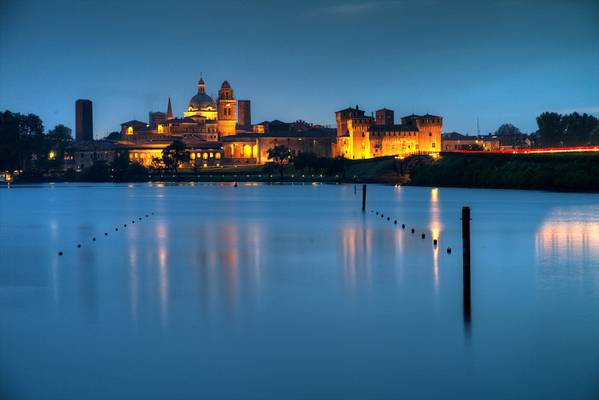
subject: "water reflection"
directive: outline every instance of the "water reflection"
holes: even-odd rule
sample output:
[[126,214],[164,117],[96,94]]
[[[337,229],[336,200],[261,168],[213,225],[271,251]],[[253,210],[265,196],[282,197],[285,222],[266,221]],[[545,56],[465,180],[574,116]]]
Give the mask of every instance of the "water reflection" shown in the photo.
[[159,243],[158,251],[159,267],[159,290],[160,308],[161,322],[163,327],[166,326],[166,321],[168,309],[169,285],[168,269],[167,258],[167,252],[165,244],[162,239]]
[[258,224],[248,224],[240,225],[232,223],[202,225],[195,228],[193,235],[197,240],[191,256],[192,262],[191,268],[196,292],[202,304],[214,309],[224,306],[227,311],[235,313],[242,299],[247,300],[255,296],[260,287],[261,273],[261,258],[263,242],[263,236],[262,227]]
[[137,251],[135,246],[129,246],[129,272],[130,294],[130,304],[131,314],[134,322],[137,322],[138,316],[139,292],[139,279],[138,274],[137,255]]
[[86,248],[77,253],[79,261],[78,265],[80,296],[83,314],[90,317],[95,317],[97,309],[97,288],[96,259],[97,255],[94,251]]
[[[564,278],[558,279],[565,271],[567,277],[590,288],[595,288],[599,283],[599,269],[591,267],[599,264],[599,215],[595,207],[579,207],[575,209],[559,209],[551,213],[544,223],[537,229],[535,242],[536,250],[536,256],[541,267],[540,271],[543,284],[552,286],[565,284]],[[566,270],[560,267],[564,266],[569,266]]]
[[[440,219],[439,192],[438,188],[432,188],[430,198],[430,210],[431,221],[429,227],[433,239],[437,239],[440,243],[441,224]],[[439,281],[439,249],[440,245],[436,245],[438,246],[433,246],[433,260],[434,282],[436,293],[438,293]]]
[[468,338],[471,330],[471,283],[470,272],[464,273],[463,282],[463,315],[465,331]]
[[343,268],[345,281],[352,289],[356,288],[358,280],[368,282],[370,282],[371,259],[372,251],[372,240],[373,230],[364,226],[347,225],[341,229],[341,245],[343,261]]
[[[161,220],[155,227],[151,240],[157,241],[154,251],[145,255],[138,253],[138,244],[139,234],[130,233],[128,249],[130,306],[132,319],[137,322],[139,314],[140,279],[145,279],[140,274],[140,266],[157,271],[156,280],[158,309],[162,327],[168,327],[168,321],[171,280],[175,279],[178,292],[186,290],[190,285],[199,300],[198,304],[218,311],[219,307],[224,306],[229,311],[235,311],[240,302],[240,297],[250,295],[260,287],[261,269],[261,248],[263,244],[261,227],[256,224],[248,224],[241,227],[235,224],[208,224],[194,227],[193,235],[196,239],[193,245],[182,248],[177,252],[168,252],[173,244],[169,242],[169,226]],[[176,276],[171,276],[171,271],[176,272]]]
[[584,264],[590,261],[599,259],[599,221],[582,221],[575,216],[576,212],[559,212],[551,215],[548,219],[538,230],[536,234],[536,252],[539,259],[542,263],[568,260],[577,264]]

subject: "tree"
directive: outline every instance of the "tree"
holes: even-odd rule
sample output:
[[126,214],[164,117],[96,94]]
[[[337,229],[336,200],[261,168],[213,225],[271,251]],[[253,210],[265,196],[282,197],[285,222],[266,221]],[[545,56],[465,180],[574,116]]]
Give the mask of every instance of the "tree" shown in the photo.
[[281,180],[283,178],[283,174],[284,166],[289,163],[292,158],[292,154],[291,150],[287,147],[283,145],[277,145],[272,148],[268,150],[267,155],[268,153],[268,158],[272,160],[274,164],[276,164],[279,168]]
[[113,180],[117,182],[142,182],[148,180],[148,170],[142,165],[136,162],[130,162],[129,154],[128,151],[120,151],[117,155],[111,165]]
[[509,123],[505,123],[507,124],[503,124],[496,130],[495,135],[501,136],[512,135],[517,135],[521,134],[521,132],[518,128],[513,125]]
[[172,144],[165,148],[162,153],[162,160],[166,167],[170,169],[178,176],[178,172],[179,164],[188,160],[190,155],[186,151],[186,147],[184,143],[178,140],[174,140]]
[[13,113],[7,110],[3,113],[0,119],[0,164],[3,170],[25,169],[31,166],[33,161],[42,160],[47,159],[48,149],[48,145],[43,134],[44,128],[41,120],[37,115],[33,114],[24,115],[17,113]]
[[306,170],[315,169],[318,163],[318,157],[315,153],[305,152],[301,152],[293,158],[293,164],[296,171],[306,172]]
[[49,142],[51,151],[54,152],[55,158],[57,162],[61,163],[64,158],[65,151],[72,146],[73,141],[71,129],[61,124],[54,126],[54,129],[50,130],[47,135],[47,138]]
[[564,139],[564,130],[561,115],[554,112],[545,112],[537,117],[538,135],[543,146],[559,146],[563,145]]
[[41,120],[37,115],[33,114],[29,114],[21,116],[21,132],[25,135],[43,135],[44,131],[43,124]]
[[89,167],[84,169],[81,175],[81,180],[85,182],[106,182],[112,180],[111,171],[111,167],[106,161],[102,160],[94,161],[93,165]]
[[115,131],[113,132],[112,132],[104,138],[104,140],[111,141],[116,141],[120,140],[121,136],[120,132]]
[[348,165],[348,161],[346,158],[342,157],[336,157],[332,159],[331,160],[331,164],[330,162],[329,167],[326,172],[330,175],[341,175],[342,179],[346,177],[346,170]]
[[565,139],[566,144],[572,146],[579,146],[588,145],[591,139],[591,133],[595,127],[599,126],[599,121],[593,116],[585,113],[581,115],[576,112],[562,116],[562,125],[564,129]]
[[590,144],[593,145],[599,145],[599,125],[593,129],[590,134]]
[[160,157],[152,157],[151,162],[151,168],[157,169],[164,168],[165,166],[165,165],[162,158]]
[[0,113],[0,171],[12,170],[19,169],[21,165],[21,150],[19,145],[20,137],[20,114],[13,113],[7,110],[7,111]]

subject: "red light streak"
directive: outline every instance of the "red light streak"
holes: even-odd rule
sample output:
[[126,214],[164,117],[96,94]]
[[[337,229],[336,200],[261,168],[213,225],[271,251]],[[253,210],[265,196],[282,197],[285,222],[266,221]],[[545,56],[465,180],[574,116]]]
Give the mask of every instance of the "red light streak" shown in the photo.
[[576,147],[557,147],[539,148],[517,149],[510,149],[490,151],[468,150],[457,150],[451,152],[455,153],[485,154],[541,154],[562,153],[585,152],[599,152],[599,146],[580,146]]

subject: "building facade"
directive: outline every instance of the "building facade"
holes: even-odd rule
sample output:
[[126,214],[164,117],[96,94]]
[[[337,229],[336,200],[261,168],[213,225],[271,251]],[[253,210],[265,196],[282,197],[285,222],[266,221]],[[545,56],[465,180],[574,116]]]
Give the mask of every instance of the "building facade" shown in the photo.
[[455,132],[442,134],[442,152],[448,152],[469,150],[480,151],[496,151],[501,149],[501,142],[497,137],[491,136],[473,136],[465,135]]
[[393,111],[386,109],[377,110],[375,118],[368,116],[357,106],[353,108],[347,108],[336,112],[337,132],[336,144],[334,154],[343,157],[351,159],[362,159],[385,156],[404,157],[413,154],[438,154],[441,150],[441,134],[443,121],[442,117],[428,114],[422,115],[412,115],[401,117],[401,124],[395,124]]
[[[376,111],[375,116],[369,116],[357,106],[344,109],[336,112],[336,130],[300,120],[289,124],[278,120],[266,121],[252,125],[250,100],[236,100],[232,86],[228,81],[222,82],[216,100],[207,94],[205,81],[201,77],[197,84],[197,91],[190,99],[184,111],[178,116],[174,115],[170,97],[165,111],[150,112],[148,122],[133,120],[122,123],[119,138],[111,149],[101,150],[82,147],[82,151],[76,154],[75,164],[81,168],[94,161],[124,151],[128,151],[130,160],[148,166],[159,164],[164,149],[176,141],[182,142],[189,154],[188,167],[207,167],[231,164],[263,164],[269,162],[268,150],[278,145],[285,145],[294,154],[310,152],[322,157],[344,157],[350,159],[362,159],[385,156],[404,157],[413,154],[435,154],[441,151],[441,131],[443,121],[441,117],[429,114],[404,116],[399,124],[395,123],[394,111],[384,108]],[[89,115],[91,119],[91,102],[87,100],[77,100],[77,119],[83,121],[89,103]],[[78,121],[78,137],[80,137]]]

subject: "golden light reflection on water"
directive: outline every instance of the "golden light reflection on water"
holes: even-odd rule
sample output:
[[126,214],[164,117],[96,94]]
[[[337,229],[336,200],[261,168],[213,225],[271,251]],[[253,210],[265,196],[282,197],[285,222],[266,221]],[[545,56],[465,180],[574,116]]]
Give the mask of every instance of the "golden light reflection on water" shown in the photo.
[[137,321],[138,315],[139,293],[139,283],[137,263],[137,249],[133,246],[129,246],[129,271],[130,289],[130,293],[131,313],[134,321]]
[[573,212],[560,212],[549,217],[547,222],[543,223],[536,233],[536,253],[538,258],[541,263],[548,262],[561,262],[566,261],[570,264],[584,264],[591,260],[599,260],[599,221],[595,220],[583,221]]
[[356,288],[358,279],[358,275],[363,276],[369,283],[370,277],[372,246],[372,236],[373,234],[372,229],[353,225],[343,226],[341,232],[344,278],[351,288]]
[[[440,244],[440,236],[442,227],[440,219],[439,192],[438,188],[432,188],[430,198],[430,209],[431,221],[429,227],[433,239],[437,239]],[[433,263],[434,281],[435,289],[438,289],[439,283],[439,249],[440,245],[436,246],[433,246]]]
[[162,327],[168,326],[169,304],[172,295],[170,286],[176,283],[178,290],[191,290],[199,299],[199,304],[210,308],[225,305],[228,311],[234,311],[239,304],[241,295],[253,294],[260,285],[262,232],[259,224],[238,225],[234,223],[214,224],[201,224],[189,231],[193,237],[192,245],[176,252],[170,247],[173,243],[168,224],[160,220],[153,229],[151,239],[156,241],[154,249],[146,254],[139,252],[136,233],[131,233],[128,258],[129,266],[129,284],[132,318],[137,321],[140,290],[140,279],[144,279],[144,272],[140,267],[150,267],[155,279],[157,290],[155,294]]
[[223,264],[226,283],[225,288],[227,292],[227,296],[231,304],[236,305],[238,301],[239,289],[239,239],[240,241],[238,226],[234,224],[227,224],[222,227],[219,235],[223,245],[220,252],[221,264]]
[[166,321],[168,309],[169,289],[168,265],[167,260],[168,255],[165,244],[162,239],[159,243],[158,251],[159,263],[159,291],[160,307],[161,319],[163,326],[166,325]]

